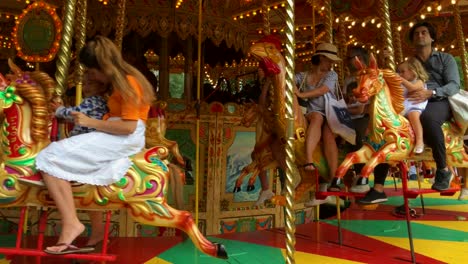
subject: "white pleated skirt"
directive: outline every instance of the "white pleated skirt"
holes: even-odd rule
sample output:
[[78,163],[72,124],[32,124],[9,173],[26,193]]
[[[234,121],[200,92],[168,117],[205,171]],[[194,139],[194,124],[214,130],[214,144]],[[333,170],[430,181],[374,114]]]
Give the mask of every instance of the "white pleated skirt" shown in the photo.
[[[36,160],[36,168],[41,171],[45,172],[52,176],[69,181],[74,181],[87,184],[98,185],[109,185],[118,181],[125,175],[127,171],[132,165],[129,156],[136,154],[144,148],[145,144],[145,123],[139,119],[136,129],[132,134],[126,135],[115,135],[97,131],[79,135],[53,142],[44,149],[38,153]],[[120,118],[112,118],[108,120],[119,119]]]

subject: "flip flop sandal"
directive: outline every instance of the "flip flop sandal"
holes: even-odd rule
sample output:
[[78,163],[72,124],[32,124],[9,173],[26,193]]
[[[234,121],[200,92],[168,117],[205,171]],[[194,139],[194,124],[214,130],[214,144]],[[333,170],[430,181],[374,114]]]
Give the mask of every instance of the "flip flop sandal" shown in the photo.
[[[94,244],[86,245],[80,248],[83,249],[88,249],[92,251],[99,250],[102,248],[103,242],[102,240]],[[110,243],[109,239],[108,242],[109,243]]]
[[59,243],[53,246],[56,247],[66,246],[63,250],[59,251],[54,251],[45,249],[44,252],[54,255],[61,255],[77,253],[87,253],[93,251],[93,249],[89,248],[79,248],[73,245],[65,243]]

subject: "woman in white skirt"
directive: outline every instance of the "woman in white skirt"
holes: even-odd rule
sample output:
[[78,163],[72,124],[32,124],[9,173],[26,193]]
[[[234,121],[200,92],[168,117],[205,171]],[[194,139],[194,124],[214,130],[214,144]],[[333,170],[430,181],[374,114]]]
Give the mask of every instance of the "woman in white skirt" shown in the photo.
[[[109,113],[101,120],[94,119],[78,112],[72,113],[76,125],[97,129],[96,131],[75,136],[52,143],[38,154],[36,161],[36,168],[42,172],[43,179],[62,217],[62,231],[56,245],[46,248],[46,252],[52,254],[64,254],[74,252],[76,248],[70,244],[85,230],[85,226],[79,221],[74,203],[70,181],[96,185],[108,185],[119,181],[125,174],[132,164],[128,157],[142,150],[145,144],[145,124],[150,106],[155,98],[152,86],[138,70],[123,60],[119,50],[112,41],[104,37],[98,36],[93,40],[89,41],[79,54],[80,62],[102,82],[112,87],[112,93],[108,100]],[[21,181],[35,184],[32,179],[24,179]]]

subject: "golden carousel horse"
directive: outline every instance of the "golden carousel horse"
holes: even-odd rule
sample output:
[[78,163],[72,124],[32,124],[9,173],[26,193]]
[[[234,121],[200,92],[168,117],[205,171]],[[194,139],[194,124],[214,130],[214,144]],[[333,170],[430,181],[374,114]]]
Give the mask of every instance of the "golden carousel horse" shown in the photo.
[[[353,164],[360,163],[366,163],[361,172],[362,177],[368,177],[373,171],[376,166],[381,163],[386,163],[395,164],[403,160],[433,162],[432,150],[427,148],[422,154],[413,155],[413,150],[415,143],[415,137],[411,126],[408,120],[400,114],[403,109],[403,89],[400,78],[392,71],[388,69],[379,69],[373,54],[370,57],[369,67],[365,68],[361,62],[356,58],[355,63],[358,73],[358,86],[353,92],[357,100],[363,103],[370,101],[369,110],[370,119],[367,139],[360,150],[348,154],[337,170],[336,175],[335,182],[340,182],[342,178]],[[444,133],[448,165],[454,167],[468,167],[468,156],[463,147],[463,133],[453,121],[444,123],[442,127]]]
[[[265,140],[266,136],[259,137],[257,134],[257,142],[252,157],[261,157],[266,150],[264,148],[271,148],[271,152],[276,163],[285,171],[285,157],[286,129],[285,76],[285,60],[280,51],[273,42],[269,41],[267,36],[265,40],[261,40],[250,47],[250,53],[256,58],[260,60],[267,77],[270,81],[269,91],[267,101],[256,126],[261,126],[262,133],[268,133],[268,141]],[[314,173],[304,169],[302,165],[307,163],[305,141],[305,137],[307,126],[307,121],[295,96],[293,100],[294,124],[294,141],[295,165],[292,169],[292,173],[296,175],[295,184],[295,200],[297,201],[315,186],[316,182],[316,178]],[[319,174],[323,176],[327,177],[328,173],[328,167],[322,153],[321,147],[317,147],[313,154],[313,159]],[[285,196],[275,196],[272,200],[274,204],[285,205]],[[266,169],[263,165],[272,166],[273,162],[262,163],[255,169],[261,171]]]
[[[35,167],[35,160],[37,153],[51,142],[48,137],[51,121],[48,107],[56,82],[45,73],[36,71],[23,73],[20,78],[15,79],[5,87],[6,81],[2,78],[0,90],[1,146],[0,182],[2,186],[0,193],[0,207],[19,207],[33,204],[40,206],[53,206],[53,202],[50,198],[46,188],[24,186],[17,181],[18,177],[29,176],[39,173]],[[124,208],[129,208],[129,215],[139,223],[156,226],[172,227],[180,229],[188,235],[198,249],[208,255],[220,258],[228,258],[223,245],[208,241],[199,230],[189,212],[177,210],[168,205],[165,196],[167,192],[169,176],[169,170],[167,164],[168,149],[163,146],[157,146],[143,151],[131,157],[133,165],[120,181],[109,186],[79,185],[72,187],[76,206],[81,209],[91,209],[112,210]]]
[[248,182],[247,191],[252,191],[255,189],[254,185],[257,178],[260,173],[269,169],[276,169],[279,165],[273,155],[271,145],[274,139],[271,134],[264,125],[265,125],[262,119],[262,112],[263,110],[261,104],[251,103],[245,104],[246,110],[240,122],[246,127],[250,127],[256,120],[256,128],[255,133],[256,137],[254,149],[251,154],[251,163],[246,166],[241,170],[241,174],[237,178],[233,192],[239,192],[244,179],[247,175],[251,174]]

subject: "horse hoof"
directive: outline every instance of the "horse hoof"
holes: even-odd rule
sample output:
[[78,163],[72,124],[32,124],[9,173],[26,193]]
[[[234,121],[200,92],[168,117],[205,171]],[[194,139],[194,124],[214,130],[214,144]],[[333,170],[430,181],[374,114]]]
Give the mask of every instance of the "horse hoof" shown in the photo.
[[219,243],[213,243],[215,244],[217,248],[216,257],[217,257],[221,259],[228,259],[228,255],[224,245]]
[[240,192],[241,191],[240,187],[236,187],[238,186],[234,187],[233,193]]
[[254,190],[255,188],[255,186],[253,185],[248,185],[247,188],[248,193],[249,192]]

